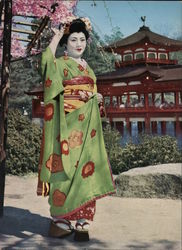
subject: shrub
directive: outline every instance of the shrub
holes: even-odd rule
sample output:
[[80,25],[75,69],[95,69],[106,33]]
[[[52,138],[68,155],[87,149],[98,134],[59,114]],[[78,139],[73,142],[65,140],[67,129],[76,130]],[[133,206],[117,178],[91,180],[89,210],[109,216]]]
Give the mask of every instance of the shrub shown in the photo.
[[138,144],[134,144],[131,140],[124,146],[121,146],[121,136],[119,132],[115,129],[111,128],[108,124],[103,130],[105,144],[108,155],[110,161],[113,174],[118,174],[124,171],[126,171],[132,168],[150,166],[148,165],[153,165],[167,163],[175,163],[182,162],[182,152],[178,148],[177,142],[176,138],[166,135],[167,136],[162,136],[142,135],[139,139]]
[[120,168],[119,163],[121,159],[122,149],[120,143],[121,145],[121,136],[117,129],[111,128],[111,127],[108,123],[103,129],[103,133],[106,149],[111,166],[113,174],[117,174],[120,170]]
[[[109,125],[106,125],[103,130],[104,139],[107,153],[110,161],[113,174],[117,174],[135,167],[144,167],[149,165],[153,165],[165,163],[173,163],[182,162],[182,152],[178,148],[176,138],[169,136],[155,136],[145,135],[141,136],[138,144],[136,145],[130,141],[123,147],[121,147],[121,137],[120,133]],[[22,115],[18,109],[10,109],[8,116],[8,128],[7,147],[6,172],[10,174],[21,175],[31,172],[37,172],[40,152],[41,130],[37,125],[33,124],[29,118]]]
[[138,146],[132,143],[126,144],[126,145],[122,150],[121,158],[119,163],[119,167],[117,167],[121,170],[117,173],[121,172],[137,167],[143,167],[151,165],[161,164],[168,163],[175,163],[182,162],[182,157],[181,150],[179,150],[177,144],[177,140],[173,137],[167,135],[165,136],[159,136],[143,135],[140,139]]
[[10,109],[8,116],[8,128],[7,147],[6,172],[9,174],[18,175],[22,175],[26,173],[33,172],[38,172],[38,166],[40,150],[41,133],[41,129],[37,125],[33,124],[29,118],[22,115],[18,109]]

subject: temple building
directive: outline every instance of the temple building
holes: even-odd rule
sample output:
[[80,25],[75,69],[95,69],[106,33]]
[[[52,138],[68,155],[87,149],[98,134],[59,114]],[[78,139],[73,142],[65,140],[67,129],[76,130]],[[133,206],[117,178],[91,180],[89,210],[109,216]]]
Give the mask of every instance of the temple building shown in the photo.
[[116,53],[118,59],[115,64],[115,71],[103,74],[97,76],[97,82],[98,90],[104,97],[104,101],[106,109],[107,119],[112,124],[122,133],[125,125],[130,133],[131,133],[133,123],[137,124],[138,133],[143,131],[147,132],[158,133],[159,128],[162,134],[166,134],[166,127],[167,123],[172,123],[174,127],[174,134],[179,135],[182,131],[182,65],[179,65],[177,60],[171,60],[171,52],[182,50],[182,41],[171,39],[153,32],[147,27],[144,24],[137,32],[106,47],[105,50],[107,51]]
[[[97,82],[98,92],[103,94],[106,111],[106,116],[105,120],[109,122],[123,134],[125,126],[131,135],[133,123],[137,124],[137,132],[159,133],[166,134],[167,126],[168,122],[174,125],[174,135],[182,134],[182,65],[179,65],[177,60],[172,60],[169,53],[182,50],[182,41],[171,39],[153,32],[147,27],[144,24],[137,32],[104,48],[106,51],[116,53],[118,59],[115,64],[115,71],[103,74],[97,76]],[[32,100],[32,118],[43,118],[44,109],[43,104],[43,88],[42,85],[26,93],[37,97]]]

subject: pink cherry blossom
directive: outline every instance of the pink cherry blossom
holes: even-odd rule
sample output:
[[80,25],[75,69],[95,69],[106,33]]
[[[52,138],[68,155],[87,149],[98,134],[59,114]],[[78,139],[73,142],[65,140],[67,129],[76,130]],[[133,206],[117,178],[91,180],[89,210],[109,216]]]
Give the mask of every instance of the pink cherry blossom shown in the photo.
[[[52,22],[56,24],[60,23],[63,19],[65,20],[67,16],[72,16],[78,0],[70,0],[64,1],[60,0],[54,1],[56,0],[42,0],[38,1],[34,0],[17,0],[13,2],[13,15],[33,16],[40,17],[48,16],[51,18]],[[55,4],[56,3],[59,5],[55,8],[55,12],[53,14],[53,7],[51,10],[51,6]]]
[[[13,1],[13,19],[15,20],[17,16],[22,15],[20,16],[29,17],[35,17],[39,18],[47,16],[49,16],[51,21],[51,26],[53,27],[67,21],[67,18],[74,16],[74,11],[77,4],[78,0],[44,0],[15,0],[17,1]],[[26,47],[23,43],[16,39],[21,36],[17,33],[12,32],[11,51],[12,58],[13,57],[22,57],[26,56]],[[34,48],[33,48],[31,52],[31,54],[36,54],[41,52],[41,51]],[[3,38],[3,32],[1,28],[0,30],[0,40],[4,39]],[[1,64],[2,56],[2,47],[0,47],[0,62]],[[57,4],[57,5],[53,14],[53,8],[50,7],[55,4]]]

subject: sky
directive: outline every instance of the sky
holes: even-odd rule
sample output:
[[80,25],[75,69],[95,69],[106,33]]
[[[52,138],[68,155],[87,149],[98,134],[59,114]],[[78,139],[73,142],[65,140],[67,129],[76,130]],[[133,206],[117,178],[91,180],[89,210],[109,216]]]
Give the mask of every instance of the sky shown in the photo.
[[[91,21],[94,28],[102,39],[105,34],[110,35],[112,32],[112,27],[118,26],[124,37],[128,36],[138,31],[138,29],[144,24],[141,20],[141,16],[146,16],[146,20],[145,25],[150,27],[151,31],[173,38],[176,38],[182,35],[182,1],[119,1],[105,1],[99,0],[91,1],[79,0],[77,6],[77,10],[76,14],[81,17],[85,16],[90,18]],[[95,1],[96,6],[92,6]]]

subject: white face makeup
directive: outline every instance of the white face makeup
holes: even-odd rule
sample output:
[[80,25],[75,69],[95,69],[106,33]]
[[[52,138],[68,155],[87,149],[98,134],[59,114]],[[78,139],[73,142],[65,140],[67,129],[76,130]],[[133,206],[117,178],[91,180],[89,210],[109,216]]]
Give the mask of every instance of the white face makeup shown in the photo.
[[68,38],[67,44],[67,48],[68,56],[72,57],[77,59],[81,57],[86,47],[86,38],[83,32],[78,32],[80,33],[75,32],[71,34]]

